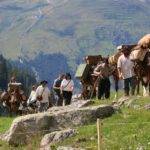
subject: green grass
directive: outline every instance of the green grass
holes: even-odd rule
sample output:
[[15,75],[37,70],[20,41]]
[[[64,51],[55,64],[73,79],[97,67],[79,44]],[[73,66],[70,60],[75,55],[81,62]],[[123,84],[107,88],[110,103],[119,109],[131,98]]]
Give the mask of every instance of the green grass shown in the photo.
[[[112,117],[102,120],[103,122],[102,130],[103,138],[103,149],[106,150],[135,150],[139,147],[143,147],[144,149],[145,150],[150,150],[150,134],[149,136],[150,130],[150,111],[148,111],[143,109],[139,109],[146,105],[146,104],[150,103],[150,98],[145,98],[141,97],[141,98],[135,101],[132,105],[133,107],[128,108],[127,108],[123,106],[120,113],[115,113]],[[59,146],[65,146],[80,147],[84,148],[88,150],[97,150],[97,137],[96,122],[85,126],[81,126],[77,128],[77,133],[78,134],[73,137],[69,138],[62,142],[52,146],[54,150]],[[37,135],[38,136],[34,137],[30,144],[24,146],[12,147],[7,144],[7,143],[0,141],[0,150],[37,150],[39,147],[41,136]],[[0,133],[4,133],[10,126],[11,123],[14,118],[10,118],[0,117]],[[95,100],[93,105],[106,104],[110,104],[113,100],[114,95],[112,93],[111,100]],[[123,94],[119,94],[119,98],[121,95]],[[139,106],[138,107],[134,107],[135,106]]]
[[[37,136],[33,137],[31,143],[27,145],[14,147],[9,145],[9,144],[5,142],[0,140],[0,150],[36,150],[40,147],[39,146],[41,140],[41,136],[39,135],[35,135]],[[6,132],[10,127],[12,123],[15,118],[16,117],[0,117],[0,134],[2,134]]]
[[30,143],[27,145],[22,145],[24,146],[20,145],[13,147],[15,146],[11,146],[7,143],[0,140],[0,150],[38,150],[40,146],[41,136],[39,135],[35,135],[37,136],[33,137],[31,143]]
[[11,124],[14,119],[14,117],[0,117],[0,133],[3,133],[8,130]]
[[[139,109],[127,108],[123,107],[121,113],[117,113],[112,116],[112,117],[104,119],[103,122],[102,130],[103,138],[103,149],[106,150],[131,150],[135,150],[138,148],[142,147],[146,150],[150,150],[150,134],[149,136],[150,130],[150,111],[148,111],[143,109]],[[71,138],[67,139],[59,144],[53,145],[53,149],[56,149],[57,146],[67,146],[65,145],[76,147],[81,147],[90,150],[97,150],[97,137],[96,122],[93,124],[77,128],[78,133],[77,134],[77,135]],[[150,98],[142,98],[134,102],[134,105],[144,106],[145,104],[150,103]]]
[[[96,98],[95,97],[92,101],[92,106],[97,106],[103,104],[109,104],[107,105],[112,104],[113,101],[117,101],[118,100],[114,99],[115,97],[115,93],[116,92],[112,91],[110,97],[110,99],[105,100],[107,99],[103,100],[99,100]],[[116,99],[119,99],[123,94],[124,93],[120,91],[118,94],[118,98]]]

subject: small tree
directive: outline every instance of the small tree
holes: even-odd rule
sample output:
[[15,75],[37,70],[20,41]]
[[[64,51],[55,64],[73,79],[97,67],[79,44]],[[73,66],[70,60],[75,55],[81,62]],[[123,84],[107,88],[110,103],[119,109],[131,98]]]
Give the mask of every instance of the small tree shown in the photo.
[[4,58],[2,54],[0,56],[0,86],[1,90],[6,90],[7,87],[8,77],[7,63],[5,58]]

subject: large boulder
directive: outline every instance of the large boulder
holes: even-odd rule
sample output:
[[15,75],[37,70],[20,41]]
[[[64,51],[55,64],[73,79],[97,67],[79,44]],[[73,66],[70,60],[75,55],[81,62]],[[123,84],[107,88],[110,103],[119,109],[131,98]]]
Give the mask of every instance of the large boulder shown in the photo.
[[47,148],[48,150],[48,147],[52,144],[62,141],[67,138],[74,136],[76,133],[77,132],[73,129],[67,129],[60,131],[56,131],[45,135],[42,140],[41,143],[41,150],[43,147],[43,149]]
[[12,145],[25,144],[31,141],[31,138],[37,134],[44,134],[52,132],[58,130],[60,130],[80,125],[85,125],[96,121],[97,118],[102,118],[111,116],[114,112],[114,110],[112,106],[104,105],[100,105],[102,106],[95,106],[91,107],[79,108],[74,107],[74,109],[73,109],[69,107],[63,107],[59,108],[59,110],[55,108],[53,108],[48,112],[35,114],[23,116],[16,118],[13,122],[9,130],[5,136],[4,135],[3,140],[6,140],[10,144]]

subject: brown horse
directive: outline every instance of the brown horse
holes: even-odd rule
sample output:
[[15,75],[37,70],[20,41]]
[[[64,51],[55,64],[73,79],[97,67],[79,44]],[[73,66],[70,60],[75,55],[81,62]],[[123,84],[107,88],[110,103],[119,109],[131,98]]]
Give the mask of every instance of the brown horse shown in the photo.
[[[136,76],[138,80],[138,87],[140,83],[141,82],[143,86],[143,96],[148,96],[150,91],[150,51],[148,51],[145,56],[143,61],[138,61],[133,63],[135,63],[135,68],[134,66]],[[139,92],[139,87],[138,89],[138,94]]]
[[[134,45],[136,44],[132,45],[124,45],[122,46],[130,51],[130,53],[137,50],[140,50],[140,53],[143,58],[142,60],[138,59],[132,60],[134,62],[134,66],[135,76],[137,80],[136,89],[137,87],[137,94],[141,93],[140,92],[140,83],[142,83],[143,87],[143,96],[147,96],[148,94],[148,89],[150,92],[150,51],[146,50],[146,54],[144,49],[138,45]],[[117,86],[119,79],[117,71],[117,64],[116,66],[116,71],[115,71],[113,76],[114,76],[115,83],[116,89],[116,93],[118,90],[118,84]],[[144,54],[146,55],[143,55]]]
[[7,91],[2,93],[0,98],[2,103],[3,102],[4,102],[9,111],[10,114],[14,113],[15,114],[19,114],[19,110],[20,104],[21,104],[27,100],[25,96],[23,95],[25,94],[21,94],[19,90],[16,89],[15,91],[11,92],[7,92]]
[[85,69],[83,75],[84,73],[84,75],[80,77],[78,77],[82,86],[82,90],[81,97],[84,99],[88,99],[92,96],[90,95],[94,96],[96,92],[95,85],[97,78],[97,77],[93,75],[93,71],[96,66],[98,63],[99,62],[103,60],[102,56],[100,55],[96,55],[94,56],[86,56],[84,59],[85,62],[87,66],[87,70],[85,72]]
[[[96,96],[96,90],[99,79],[99,77],[94,74],[94,70],[98,63],[102,63],[108,58],[103,57],[100,55],[98,56],[87,56],[85,60],[86,64],[90,65],[89,66],[88,72],[86,76],[86,78],[81,78],[80,81],[82,85],[82,91],[81,95],[83,99],[87,99],[91,98],[90,99],[95,96]],[[111,74],[111,76],[112,74],[115,80],[115,88],[117,92],[118,90],[118,80],[119,80],[117,75],[116,72],[117,72],[116,68],[114,65],[114,64],[109,66],[114,69],[111,70],[113,70]]]

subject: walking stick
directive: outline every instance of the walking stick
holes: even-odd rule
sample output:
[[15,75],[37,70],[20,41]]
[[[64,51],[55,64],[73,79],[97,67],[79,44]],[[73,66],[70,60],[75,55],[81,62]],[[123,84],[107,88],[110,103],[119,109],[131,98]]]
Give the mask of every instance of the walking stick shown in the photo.
[[100,76],[98,76],[95,82],[92,90],[90,96],[90,100],[92,100],[92,97],[96,88],[96,86],[100,78]]

